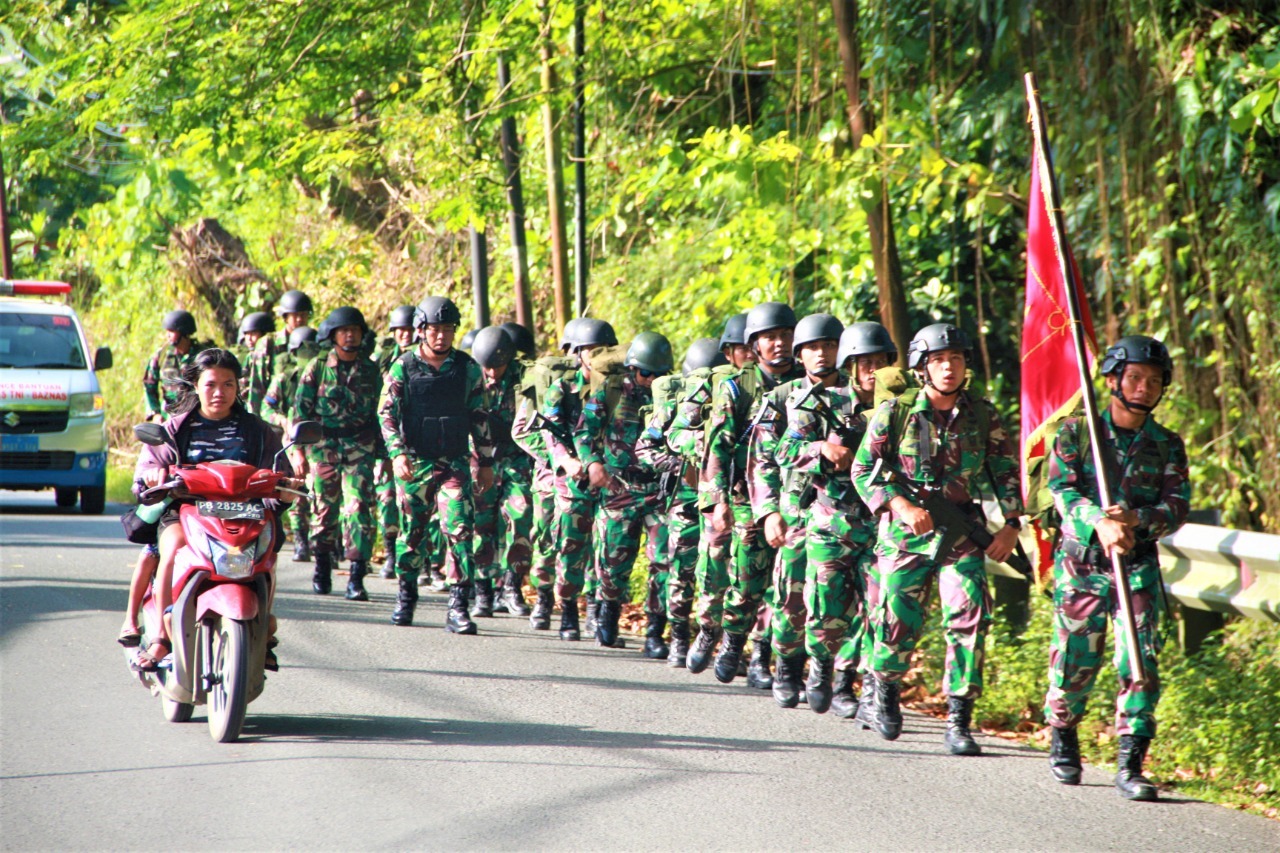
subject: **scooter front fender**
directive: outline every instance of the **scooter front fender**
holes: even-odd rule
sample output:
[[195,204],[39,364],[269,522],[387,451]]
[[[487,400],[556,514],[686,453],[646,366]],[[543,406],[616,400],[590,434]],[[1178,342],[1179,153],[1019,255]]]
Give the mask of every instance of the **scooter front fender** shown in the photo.
[[198,599],[196,609],[196,622],[202,622],[211,611],[224,617],[236,620],[249,621],[256,619],[259,612],[259,596],[256,588],[247,584],[227,583],[219,583],[201,593]]

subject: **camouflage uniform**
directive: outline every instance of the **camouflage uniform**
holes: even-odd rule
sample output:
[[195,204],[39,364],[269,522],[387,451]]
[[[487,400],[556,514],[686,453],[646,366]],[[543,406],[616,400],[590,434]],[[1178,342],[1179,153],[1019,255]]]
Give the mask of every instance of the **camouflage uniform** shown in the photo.
[[[451,585],[470,584],[474,579],[473,542],[474,519],[471,466],[493,467],[494,450],[481,368],[467,354],[454,349],[437,370],[420,357],[416,348],[405,353],[391,365],[379,412],[382,434],[391,460],[405,454],[410,461],[411,475],[407,481],[396,478],[402,528],[397,544],[397,576],[414,580],[428,563],[429,527],[440,527],[448,544],[445,576]],[[408,384],[415,375],[437,378],[451,376],[458,359],[465,359],[465,407],[471,450],[433,458],[421,456],[408,442],[405,423]]]
[[237,342],[226,346],[225,349],[233,354],[242,366],[242,372],[239,383],[239,397],[242,403],[246,403],[248,398],[249,380],[248,361],[251,351],[249,347]]
[[[1016,517],[1023,512],[1017,468],[1004,428],[992,403],[961,392],[949,414],[934,410],[922,389],[911,404],[901,436],[891,436],[894,409],[902,400],[889,400],[876,409],[855,457],[852,474],[858,493],[871,511],[879,516],[877,563],[882,585],[881,598],[874,620],[875,642],[871,669],[879,681],[898,682],[906,673],[925,620],[925,598],[935,575],[938,581],[947,649],[943,687],[948,696],[972,700],[981,694],[985,635],[992,614],[982,552],[967,538],[949,547],[937,531],[917,536],[888,509],[891,498],[904,494],[898,485],[870,482],[873,465],[879,458],[913,482],[939,486],[947,499],[980,514],[981,509],[972,505],[971,488],[988,465],[1003,516]],[[985,407],[988,433],[982,436],[978,406]]]
[[578,446],[577,439],[583,411],[583,398],[589,387],[589,380],[580,367],[571,375],[553,382],[547,387],[540,414],[550,422],[558,425],[557,429],[543,428],[542,434],[550,455],[555,476],[557,522],[554,539],[558,546],[556,561],[556,598],[561,603],[574,600],[582,590],[587,567],[592,557],[590,537],[599,499],[588,489],[585,468],[580,478],[573,480],[560,473],[565,463],[572,458],[580,459],[591,450]]
[[320,422],[325,432],[324,440],[305,449],[310,471],[310,485],[314,514],[313,545],[317,555],[334,553],[337,549],[339,529],[343,528],[343,552],[349,560],[369,561],[372,552],[374,527],[370,498],[373,493],[373,467],[381,446],[376,417],[376,402],[382,387],[382,376],[373,362],[360,357],[345,363],[332,350],[316,357],[303,368],[295,397],[294,414],[298,420],[314,419]]
[[148,415],[160,415],[167,419],[166,409],[178,399],[179,389],[176,383],[180,380],[182,369],[193,361],[197,354],[211,345],[192,339],[187,353],[179,353],[172,344],[165,344],[155,352],[144,369],[143,381],[146,407]]
[[534,405],[528,396],[519,400],[512,426],[513,441],[533,460],[530,539],[532,550],[530,572],[532,585],[539,590],[550,590],[554,584],[557,548],[556,539],[555,474],[543,432],[532,426]]
[[518,361],[511,361],[501,379],[492,384],[486,382],[487,408],[491,415],[491,428],[495,445],[494,486],[475,498],[475,564],[477,578],[496,579],[512,571],[521,585],[528,572],[531,560],[532,490],[533,460],[517,446],[512,436],[524,366]]
[[1080,721],[1102,661],[1108,615],[1115,621],[1115,665],[1120,685],[1115,718],[1116,734],[1152,738],[1156,732],[1155,710],[1160,694],[1158,671],[1158,600],[1160,579],[1157,540],[1176,531],[1185,521],[1189,506],[1190,488],[1185,447],[1181,438],[1148,416],[1138,431],[1121,430],[1113,424],[1109,410],[1102,413],[1100,431],[1108,466],[1112,501],[1136,512],[1135,547],[1124,559],[1147,680],[1138,686],[1133,680],[1122,619],[1114,596],[1112,566],[1094,536],[1095,525],[1105,517],[1100,504],[1093,456],[1087,449],[1082,455],[1079,419],[1067,419],[1059,431],[1049,459],[1048,485],[1061,518],[1063,538],[1055,554],[1054,624],[1044,718],[1055,728],[1072,728]]
[[[264,396],[261,417],[277,428],[286,432],[296,420],[294,408],[298,383],[306,363],[298,360],[294,354],[287,351],[276,361],[278,369]],[[284,522],[292,527],[295,546],[307,541],[311,534],[311,498],[298,498],[284,517]]]
[[263,401],[276,370],[276,357],[287,354],[290,331],[282,328],[270,334],[264,335],[260,338],[244,363],[244,372],[247,376],[247,395],[244,400],[246,407],[255,414],[261,414]]
[[[398,500],[390,459],[386,453],[384,448],[374,467],[374,482],[378,509],[378,522],[384,538],[393,543],[398,536],[400,530]],[[391,336],[382,340],[373,357],[386,384],[388,372],[392,363],[407,350],[399,346]]]
[[767,393],[780,385],[803,376],[797,367],[779,377],[769,373],[754,363],[724,377],[715,388],[707,427],[707,456],[700,480],[699,505],[705,513],[721,502],[730,501],[734,518],[734,542],[730,572],[730,585],[726,595],[722,625],[726,634],[745,634],[754,622],[769,585],[776,550],[768,545],[753,513],[747,490],[748,440]]
[[[805,646],[809,655],[824,661],[836,659],[840,670],[855,669],[871,659],[871,639],[866,627],[866,601],[875,601],[875,525],[869,510],[857,495],[848,472],[836,472],[821,454],[822,444],[831,435],[831,416],[845,421],[849,434],[837,436],[849,449],[857,448],[866,429],[866,407],[842,375],[835,385],[825,388],[795,390],[786,401],[786,428],[775,453],[781,467],[809,474],[813,477],[812,491],[806,497],[806,567],[803,584],[808,618],[805,628]],[[831,414],[825,417],[817,413],[818,404],[826,407]]]

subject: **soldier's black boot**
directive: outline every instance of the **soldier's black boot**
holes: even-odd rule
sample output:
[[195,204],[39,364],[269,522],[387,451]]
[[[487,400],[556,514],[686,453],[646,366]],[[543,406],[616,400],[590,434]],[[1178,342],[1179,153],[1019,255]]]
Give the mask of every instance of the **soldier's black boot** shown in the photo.
[[650,612],[647,616],[646,637],[643,649],[643,655],[647,658],[657,660],[666,660],[671,650],[663,637],[666,626],[666,614]]
[[397,558],[396,544],[397,536],[393,535],[388,535],[384,537],[385,559],[380,572],[381,579],[391,579],[396,576]]
[[856,720],[864,730],[872,730],[877,728],[875,700],[877,680],[873,672],[868,671],[863,674],[856,715]]
[[1158,799],[1157,789],[1153,783],[1142,774],[1143,763],[1150,743],[1150,738],[1123,734],[1120,738],[1119,752],[1117,761],[1118,767],[1115,784],[1122,797],[1132,800],[1145,801],[1154,801]]
[[503,586],[503,599],[509,614],[521,617],[526,617],[530,616],[530,610],[523,597],[521,581],[514,571],[508,571],[504,577]]
[[577,597],[574,596],[561,602],[562,611],[559,632],[560,639],[567,641],[579,641],[581,637],[579,626],[579,615],[577,607]]
[[948,716],[944,740],[949,752],[954,755],[973,756],[981,754],[981,749],[971,735],[970,729],[974,699],[948,696]]
[[830,709],[836,716],[847,719],[853,717],[858,711],[858,702],[853,693],[852,684],[855,673],[851,668],[834,672]]
[[1059,782],[1066,785],[1077,785],[1081,783],[1082,766],[1079,748],[1078,733],[1076,728],[1062,728],[1052,727],[1052,735],[1050,757],[1052,773]]
[[789,657],[778,657],[772,687],[773,698],[780,707],[788,709],[795,708],[799,703],[800,684],[803,677],[805,657],[802,653]]
[[738,674],[740,664],[747,637],[745,633],[733,633],[725,632],[720,651],[715,662],[714,673],[717,680],[725,684],[731,683]]
[[772,655],[772,647],[768,641],[761,640],[754,643],[747,674],[747,683],[749,687],[764,690],[772,689],[773,677],[771,669]]
[[672,668],[685,668],[687,664],[686,658],[689,652],[689,635],[690,631],[689,624],[686,619],[671,622],[671,638],[668,659],[668,666]]
[[875,727],[883,739],[894,741],[900,736],[902,727],[902,716],[900,706],[900,682],[883,680],[876,677],[875,686]]
[[812,656],[809,661],[809,673],[805,686],[810,709],[819,714],[825,714],[829,709],[832,701],[833,689],[833,671],[834,661],[830,659],[823,660]]
[[626,648],[626,643],[619,635],[618,628],[621,611],[621,600],[602,600],[598,602],[597,613],[596,638],[599,646],[613,648]]
[[402,574],[399,578],[396,606],[391,617],[391,624],[398,626],[408,626],[412,625],[415,608],[419,595],[416,580]]
[[589,594],[586,600],[585,609],[586,622],[585,623],[585,630],[588,635],[595,636],[598,625],[599,601],[594,594]]
[[292,558],[294,562],[311,562],[313,558],[311,549],[308,537],[294,533],[296,538]]
[[538,588],[536,604],[530,615],[530,625],[533,630],[549,630],[554,603],[554,592],[552,588]]
[[686,665],[689,672],[695,674],[703,672],[711,662],[713,652],[719,639],[721,632],[719,628],[708,630],[704,628],[699,633],[696,639],[691,646],[686,658]]
[[349,572],[349,579],[346,590],[345,599],[353,601],[368,601],[368,595],[363,585],[363,579],[367,571],[367,563],[362,560],[354,560],[350,563]]
[[315,567],[312,580],[313,592],[320,595],[326,595],[330,593],[332,584],[331,575],[333,568],[333,555],[329,553],[315,553]]
[[493,616],[493,605],[494,601],[492,581],[486,578],[475,581],[473,588],[475,592],[475,603],[470,613],[471,617],[482,618],[488,618]]
[[473,635],[477,633],[477,626],[472,622],[468,613],[468,600],[472,587],[471,583],[455,583],[450,590],[450,599],[444,627],[447,632],[458,634]]

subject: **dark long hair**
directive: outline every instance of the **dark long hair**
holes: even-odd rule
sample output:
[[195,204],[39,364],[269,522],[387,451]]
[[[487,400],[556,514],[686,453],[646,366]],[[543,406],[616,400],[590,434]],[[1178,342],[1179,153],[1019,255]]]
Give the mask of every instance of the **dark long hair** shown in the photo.
[[[218,348],[211,348],[199,352],[191,362],[183,367],[180,380],[176,383],[179,389],[178,397],[169,409],[172,415],[186,414],[199,407],[199,399],[195,389],[201,374],[208,370],[218,368],[231,370],[239,381],[242,374],[242,367],[237,357],[230,351]],[[244,408],[242,402],[238,397],[230,410],[236,414]]]

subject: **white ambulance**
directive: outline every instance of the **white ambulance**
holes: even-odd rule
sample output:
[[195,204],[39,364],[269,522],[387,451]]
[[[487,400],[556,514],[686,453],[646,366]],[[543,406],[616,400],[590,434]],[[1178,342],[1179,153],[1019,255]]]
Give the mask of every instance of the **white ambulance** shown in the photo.
[[66,298],[71,286],[63,282],[0,281],[0,489],[35,490],[53,488],[58,507],[73,507],[78,499],[82,513],[100,514],[104,509],[107,448],[103,399],[96,372],[111,367],[112,355],[108,347],[99,347],[90,360],[87,340],[77,315],[70,306],[49,300],[48,296]]

